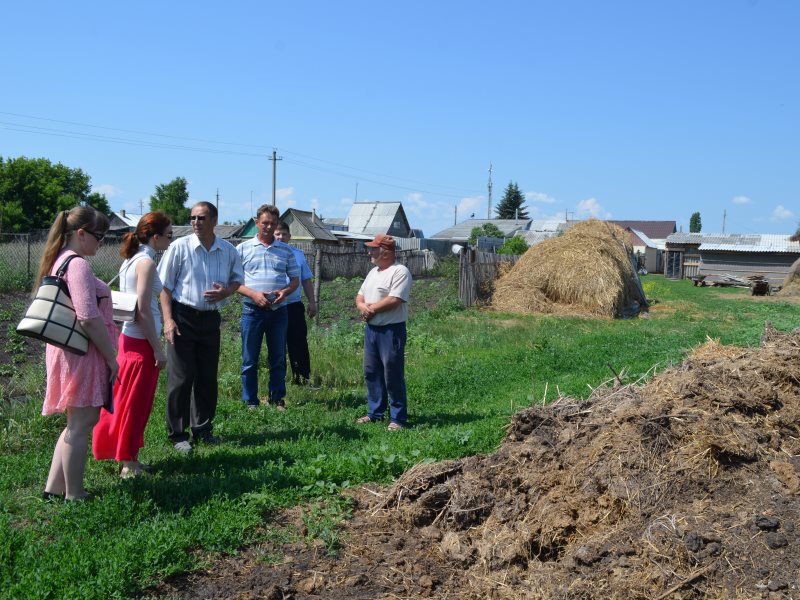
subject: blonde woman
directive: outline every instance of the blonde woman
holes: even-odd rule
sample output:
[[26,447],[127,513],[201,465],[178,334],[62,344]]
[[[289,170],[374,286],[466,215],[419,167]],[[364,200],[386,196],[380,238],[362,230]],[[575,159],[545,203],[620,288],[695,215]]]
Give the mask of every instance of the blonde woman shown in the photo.
[[43,499],[62,498],[69,500],[83,500],[89,497],[84,487],[84,476],[90,432],[98,419],[100,408],[107,399],[111,383],[116,379],[118,368],[116,357],[116,335],[110,291],[107,285],[94,276],[86,257],[96,255],[110,223],[104,214],[88,206],[80,206],[58,214],[50,230],[38,272],[36,289],[43,276],[55,274],[66,259],[70,261],[64,276],[78,320],[91,342],[86,355],[73,354],[49,344],[46,347],[47,386],[42,415],[66,413],[67,423],[56,444],[46,485],[43,495]]
[[134,231],[125,235],[120,253],[125,260],[120,268],[120,290],[137,294],[138,312],[136,322],[126,322],[119,337],[119,353],[120,373],[114,392],[114,413],[103,410],[93,433],[93,453],[96,460],[111,459],[121,462],[121,478],[133,477],[148,471],[149,467],[138,460],[139,451],[144,445],[144,433],[152,408],[160,370],[166,366],[166,358],[161,343],[161,315],[157,304],[162,287],[154,261],[157,253],[166,250],[172,240],[172,224],[166,214],[157,211],[143,215]]

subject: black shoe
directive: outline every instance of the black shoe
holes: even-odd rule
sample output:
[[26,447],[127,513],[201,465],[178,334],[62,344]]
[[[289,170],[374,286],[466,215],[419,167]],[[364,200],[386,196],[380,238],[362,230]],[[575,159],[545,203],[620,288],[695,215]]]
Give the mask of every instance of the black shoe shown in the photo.
[[194,437],[194,442],[210,445],[215,445],[219,444],[222,440],[218,437],[210,434],[198,437]]
[[43,491],[40,498],[44,501],[63,501],[65,498],[63,494],[57,494],[46,491]]

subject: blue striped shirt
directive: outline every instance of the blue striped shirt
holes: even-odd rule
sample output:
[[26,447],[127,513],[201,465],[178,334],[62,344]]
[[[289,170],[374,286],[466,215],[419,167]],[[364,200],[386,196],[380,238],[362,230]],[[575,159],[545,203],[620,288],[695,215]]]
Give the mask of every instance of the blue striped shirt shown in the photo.
[[[236,249],[241,259],[244,271],[244,285],[252,290],[260,292],[270,292],[285,288],[292,277],[299,277],[300,271],[297,262],[290,246],[276,239],[268,246],[261,242],[257,236],[240,244]],[[286,306],[286,300],[277,305],[269,307],[274,310]],[[248,298],[244,302],[250,302]]]
[[291,249],[297,261],[300,274],[300,283],[294,292],[287,297],[286,303],[288,304],[302,301],[301,300],[302,282],[313,278],[313,273],[312,273],[305,257],[305,253],[298,248],[290,246]]
[[158,265],[158,274],[165,288],[170,291],[174,300],[200,310],[217,310],[226,304],[229,298],[216,303],[207,303],[203,296],[203,292],[212,288],[215,281],[225,287],[235,283],[243,283],[244,275],[240,258],[235,246],[217,236],[209,250],[205,249],[195,233],[172,242]]

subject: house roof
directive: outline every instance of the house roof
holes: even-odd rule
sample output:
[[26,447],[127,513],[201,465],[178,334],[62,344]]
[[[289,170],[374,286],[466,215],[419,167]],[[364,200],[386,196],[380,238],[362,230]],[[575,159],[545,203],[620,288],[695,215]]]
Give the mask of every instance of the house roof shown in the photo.
[[612,223],[624,229],[629,229],[644,233],[648,238],[655,239],[665,239],[672,234],[676,232],[676,221],[660,221],[638,220],[609,220],[608,222]]
[[655,241],[649,238],[644,232],[631,228],[630,230],[641,240],[646,247],[655,248],[661,250],[665,250],[665,241],[663,240]]
[[[238,225],[217,225],[214,230],[216,236],[225,239],[236,238],[244,226],[240,224]],[[193,233],[191,225],[173,225],[173,237],[176,238],[184,237]]]
[[672,244],[699,244],[699,250],[707,250],[749,252],[800,253],[800,242],[796,241],[792,242],[789,235],[773,234],[728,234],[706,233],[681,233],[671,234],[665,242]]
[[122,209],[121,211],[112,213],[112,216],[110,220],[110,230],[118,230],[130,228],[132,229],[136,227],[142,216],[141,214],[135,214],[129,213]]
[[526,219],[511,219],[507,220],[497,219],[468,219],[451,227],[434,234],[430,239],[442,239],[454,241],[465,241],[469,239],[472,229],[490,223],[496,226],[507,237],[512,237],[516,231],[527,231],[532,220]]
[[410,231],[411,229],[402,206],[401,202],[354,202],[346,219],[348,230],[351,232],[375,235],[389,233],[398,217],[402,219],[403,229]]
[[[293,208],[289,208],[281,216],[281,221],[287,221],[287,217],[291,215],[293,221],[299,224],[308,234],[314,240],[321,240],[334,242],[338,240],[332,233],[314,213]],[[293,237],[301,237],[294,234]]]

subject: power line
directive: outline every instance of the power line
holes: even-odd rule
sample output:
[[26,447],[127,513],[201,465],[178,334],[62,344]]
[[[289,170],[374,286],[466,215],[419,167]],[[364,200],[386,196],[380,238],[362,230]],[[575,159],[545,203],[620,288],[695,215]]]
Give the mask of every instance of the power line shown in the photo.
[[[263,158],[266,153],[226,150],[119,137],[10,122],[0,121],[9,130],[24,133],[30,133],[90,141],[99,141],[126,145],[238,156],[246,156]],[[304,158],[313,161],[362,173],[368,173],[380,178],[417,184],[412,186],[393,184],[374,179],[359,178],[378,185],[438,196],[460,198],[476,194],[448,186],[444,186],[395,176],[367,170],[291,151],[284,150],[284,153]],[[0,115],[5,115],[116,132],[229,146],[247,147],[267,150],[268,146],[188,137],[129,129],[110,127],[72,121],[61,120],[5,111],[0,111]],[[321,167],[298,160],[286,159],[288,163],[294,164],[302,167],[343,177],[352,178],[352,174],[333,169]],[[418,186],[429,188],[439,188],[450,192],[422,189]]]

